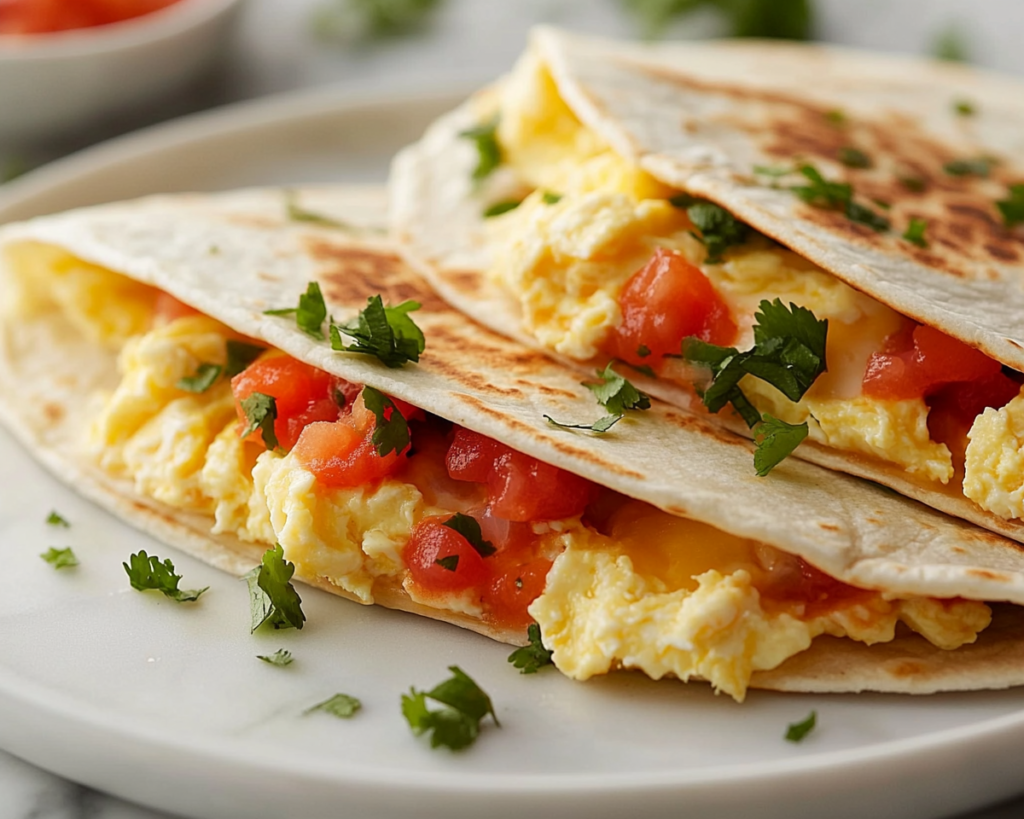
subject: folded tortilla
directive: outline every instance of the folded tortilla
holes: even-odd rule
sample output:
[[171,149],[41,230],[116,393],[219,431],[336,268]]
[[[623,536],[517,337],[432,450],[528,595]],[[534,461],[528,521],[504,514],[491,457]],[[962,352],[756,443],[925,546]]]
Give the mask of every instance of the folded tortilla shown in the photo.
[[[447,301],[496,330],[588,370],[609,360],[600,345],[621,319],[617,301],[625,280],[660,246],[669,247],[700,267],[733,308],[740,326],[738,349],[749,347],[751,318],[761,298],[803,305],[830,321],[830,384],[795,404],[773,388],[749,379],[741,384],[757,408],[791,423],[808,422],[811,434],[795,453],[818,464],[874,480],[942,511],[1024,542],[1024,439],[1020,432],[1024,398],[1009,398],[1024,369],[1024,289],[1021,276],[1024,170],[1014,161],[1024,124],[1021,83],[961,66],[815,46],[738,42],[639,45],[593,40],[545,29],[536,32],[525,57],[510,76],[443,118],[395,161],[392,186],[394,227],[413,261]],[[1009,388],[973,425],[965,469],[928,427],[931,408],[924,398],[900,401],[862,400],[859,387],[870,353],[882,351],[902,316],[939,330],[1011,369]],[[717,204],[762,235],[725,251],[724,264],[704,263],[710,255],[684,214],[665,200],[679,191]],[[692,372],[652,379],[636,373],[641,388],[676,405],[703,413]],[[827,183],[851,184],[857,220],[844,213],[840,202],[808,204],[792,189],[812,184],[798,169],[810,165]],[[506,161],[483,181],[472,179],[480,158],[465,133],[493,124]],[[747,425],[726,407],[714,420],[749,436]],[[488,205],[526,200],[504,215],[484,218]],[[890,228],[876,230],[866,221],[886,219]]]
[[[350,382],[369,386],[537,459],[660,510],[714,527],[710,543],[668,543],[670,563],[710,554],[725,537],[795,556],[840,582],[878,592],[863,604],[889,609],[916,600],[954,631],[968,629],[955,650],[940,649],[908,629],[929,630],[904,618],[893,640],[872,646],[822,635],[785,662],[743,660],[751,685],[781,690],[929,692],[1002,687],[1024,684],[1024,552],[1011,540],[964,524],[869,484],[791,458],[764,481],[749,470],[751,443],[665,404],[630,414],[605,435],[595,436],[554,428],[545,418],[586,422],[602,413],[576,372],[470,322],[435,296],[382,236],[384,195],[369,189],[314,189],[291,194],[277,190],[151,198],[44,217],[0,229],[0,275],[4,281],[0,405],[4,422],[55,475],[129,522],[179,549],[236,575],[252,569],[275,536],[298,567],[297,578],[338,595],[448,621],[512,644],[523,643],[524,634],[491,621],[477,605],[436,604],[415,595],[402,562],[386,561],[408,533],[381,547],[395,514],[372,532],[350,532],[378,491],[331,530],[362,564],[342,572],[318,571],[310,549],[323,548],[329,565],[342,544],[325,540],[314,516],[292,518],[308,504],[336,497],[308,480],[274,512],[268,486],[250,494],[272,531],[261,540],[251,526],[224,527],[220,507],[188,493],[218,442],[242,448],[232,405],[215,439],[187,446],[188,419],[217,408],[216,390],[231,404],[225,381],[203,398],[173,388],[176,378],[191,374],[205,355],[151,329],[154,296],[164,292],[208,316],[179,321],[215,323],[221,336],[260,342]],[[643,554],[606,548],[568,546],[556,557],[547,588],[530,610],[540,621],[560,668],[579,678],[620,666],[641,668],[654,676],[708,677],[740,699],[747,681],[716,679],[713,664],[694,668],[684,662],[693,642],[704,639],[683,616],[689,592],[631,571]],[[266,315],[265,310],[293,305],[311,280],[320,282],[332,317],[348,319],[378,293],[389,304],[415,299],[427,346],[421,360],[393,370],[366,356],[336,351],[297,328],[294,318]],[[133,470],[124,468],[125,450],[89,444],[90,428],[111,407],[112,394],[130,395],[136,433],[130,441],[143,453]],[[716,608],[697,624],[725,640],[756,642],[757,595],[716,597]],[[149,382],[133,379],[137,360],[169,366],[169,387],[149,409]],[[541,526],[556,545],[587,527],[577,519]],[[601,596],[613,576],[624,577],[614,608],[585,612]],[[180,437],[139,442],[155,418]],[[284,464],[288,457],[263,451],[252,472]],[[554,599],[555,572],[569,552],[582,562],[564,565],[559,581],[570,589]],[[854,606],[843,617],[870,621],[872,612]],[[989,629],[985,607],[965,601],[997,601]],[[194,449],[202,456],[197,464],[182,460]],[[961,610],[983,622],[959,623]],[[164,468],[169,482],[151,481]],[[592,583],[579,568],[593,568]]]

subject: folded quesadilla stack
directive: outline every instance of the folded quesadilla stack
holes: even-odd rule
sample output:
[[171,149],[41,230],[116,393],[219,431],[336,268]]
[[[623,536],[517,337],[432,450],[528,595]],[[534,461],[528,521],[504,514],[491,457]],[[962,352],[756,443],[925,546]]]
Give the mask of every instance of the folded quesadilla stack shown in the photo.
[[603,411],[576,371],[472,323],[437,298],[382,235],[383,194],[366,188],[157,197],[45,217],[0,229],[3,303],[0,408],[5,423],[55,474],[138,527],[231,573],[244,574],[278,543],[300,580],[350,599],[410,611],[520,645],[535,620],[561,671],[579,680],[623,666],[657,677],[700,678],[741,701],[750,685],[785,690],[927,692],[1011,686],[1024,681],[1024,554],[1015,542],[958,521],[862,481],[789,458],[763,480],[750,470],[752,443],[659,401],[629,411],[604,435],[569,431],[550,422],[587,424]]
[[740,42],[668,44],[644,47],[539,30],[513,73],[438,122],[395,162],[392,187],[395,227],[420,270],[449,302],[496,330],[590,371],[614,359],[631,368],[641,389],[747,435],[784,437],[799,457],[885,484],[910,497],[1020,541],[1024,540],[1024,279],[1024,170],[1019,159],[1024,123],[1022,83],[960,66],[812,46]]

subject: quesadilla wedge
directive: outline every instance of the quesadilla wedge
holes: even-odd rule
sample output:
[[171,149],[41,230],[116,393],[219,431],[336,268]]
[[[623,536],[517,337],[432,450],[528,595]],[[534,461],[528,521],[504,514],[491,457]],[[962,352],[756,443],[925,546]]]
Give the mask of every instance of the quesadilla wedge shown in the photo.
[[[559,669],[578,680],[624,666],[658,677],[702,678],[739,700],[750,685],[786,690],[931,692],[1024,684],[1024,553],[1015,542],[964,524],[868,484],[791,458],[766,482],[749,473],[750,443],[662,403],[630,413],[605,435],[569,434],[546,419],[585,422],[595,416],[593,396],[574,371],[473,324],[438,299],[374,230],[383,220],[383,195],[366,188],[158,197],[36,219],[0,229],[3,304],[0,406],[5,423],[55,474],[133,524],[231,573],[243,574],[278,543],[300,580],[349,599],[415,612],[518,645],[535,619]],[[357,339],[357,314],[377,330],[361,338],[377,355],[335,349],[334,338]]]
[[642,47],[539,30],[511,75],[441,120],[394,162],[393,223],[411,258],[445,299],[488,326],[589,370],[614,359],[631,366],[641,389],[749,436],[769,417],[803,441],[794,454],[819,464],[875,480],[933,507],[1024,541],[1024,278],[1024,168],[1016,164],[1024,131],[1024,85],[965,67],[812,46],[740,42],[670,44]]

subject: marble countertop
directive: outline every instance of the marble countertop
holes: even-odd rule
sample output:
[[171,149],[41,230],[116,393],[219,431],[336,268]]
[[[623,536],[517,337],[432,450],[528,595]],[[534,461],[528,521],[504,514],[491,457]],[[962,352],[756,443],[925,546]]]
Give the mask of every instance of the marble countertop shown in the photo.
[[[51,142],[22,146],[0,146],[0,160],[14,151],[36,164],[136,127],[176,115],[228,102],[329,83],[382,94],[434,89],[457,82],[464,87],[481,83],[508,67],[521,49],[528,27],[540,20],[605,34],[635,34],[634,21],[623,13],[618,0],[447,0],[433,24],[417,37],[391,40],[356,48],[317,42],[311,35],[310,18],[315,7],[329,0],[248,0],[233,47],[215,76],[161,104]],[[978,63],[1024,75],[1024,51],[1019,46],[1019,33],[1024,30],[1024,2],[1010,0],[819,0],[822,39],[856,45],[913,52],[926,51],[939,32],[955,25],[962,33]],[[0,819],[155,819],[163,815],[76,785],[0,752]],[[969,819],[1007,819],[1024,815],[1023,798],[970,815]],[[694,22],[711,33],[715,21],[708,19]]]

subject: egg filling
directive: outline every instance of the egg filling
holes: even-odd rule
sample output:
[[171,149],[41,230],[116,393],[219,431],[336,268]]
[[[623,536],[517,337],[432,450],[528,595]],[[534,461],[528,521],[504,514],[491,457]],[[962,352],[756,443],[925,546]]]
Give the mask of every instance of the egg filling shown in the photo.
[[[948,360],[970,354],[985,357],[949,338],[929,347],[910,334],[911,323],[887,306],[854,289],[807,260],[753,232],[709,263],[711,253],[673,191],[618,155],[597,133],[582,124],[565,103],[541,57],[525,55],[494,98],[498,116],[497,138],[504,162],[531,192],[516,208],[487,221],[493,263],[487,274],[517,301],[523,329],[549,350],[578,361],[615,358],[648,368],[689,391],[701,386],[702,371],[661,357],[679,353],[684,334],[743,350],[752,347],[755,315],[763,299],[802,306],[830,324],[826,352],[828,369],[799,401],[792,401],[766,382],[747,375],[739,386],[756,410],[792,424],[807,423],[809,439],[825,446],[895,465],[920,482],[961,491],[985,510],[1013,519],[1024,516],[1024,507],[978,487],[1007,484],[1006,475],[994,473],[994,458],[964,458],[968,430],[986,407],[1003,407],[1020,390],[1021,376],[990,373],[994,361],[971,362],[969,371],[952,373]],[[638,296],[630,287],[657,253],[666,253],[708,284],[730,319],[728,332],[693,323],[662,350],[653,339],[677,313],[689,315],[707,298],[682,282],[670,293],[663,279]],[[637,334],[637,321],[623,314],[632,303],[645,316],[648,329]],[[997,446],[1013,447],[1015,438],[1006,430]],[[973,438],[992,437],[990,424]],[[1013,480],[1024,483],[1019,470]]]
[[[301,578],[332,584],[360,602],[371,603],[382,590],[402,590],[421,606],[482,621],[504,635],[522,634],[536,620],[559,670],[579,680],[620,667],[640,669],[652,677],[700,678],[741,701],[755,671],[774,668],[825,634],[871,643],[893,640],[899,623],[946,650],[974,641],[992,617],[985,603],[964,600],[894,599],[829,578],[799,558],[624,497],[391,398],[381,419],[367,409],[366,390],[269,349],[254,349],[252,340],[147,288],[123,286],[101,311],[79,310],[79,317],[96,325],[84,335],[109,343],[112,312],[122,308],[136,319],[135,333],[120,340],[117,386],[93,399],[94,412],[82,435],[81,448],[106,474],[132,482],[138,494],[175,508],[209,514],[211,531],[266,546],[279,543]],[[61,297],[48,297],[47,279],[60,288],[74,260],[46,250],[47,264],[16,267],[32,280],[20,282],[39,310],[62,306]],[[243,405],[259,388],[275,393],[274,437],[252,425]],[[372,434],[397,416],[407,425],[412,442],[384,454],[372,444]],[[205,364],[231,369],[233,343],[248,344],[254,358],[234,374],[196,382]],[[78,264],[81,278],[71,286],[76,292],[119,279]]]

